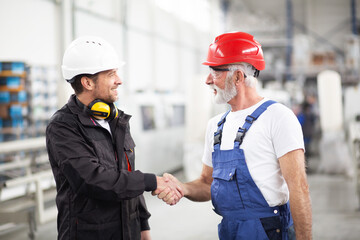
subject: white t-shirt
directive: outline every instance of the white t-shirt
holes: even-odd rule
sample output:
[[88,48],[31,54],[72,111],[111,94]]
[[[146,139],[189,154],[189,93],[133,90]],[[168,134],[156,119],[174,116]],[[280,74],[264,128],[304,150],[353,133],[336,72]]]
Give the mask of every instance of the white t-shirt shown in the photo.
[[[293,150],[300,149],[304,149],[303,135],[301,127],[294,113],[287,107],[279,103],[276,103],[269,106],[252,125],[245,136],[241,147],[244,151],[246,162],[252,177],[254,181],[268,203],[271,207],[284,204],[289,200],[289,193],[287,185],[281,173],[278,158]],[[256,108],[269,99],[264,99],[255,105],[246,109],[229,113],[224,124],[220,149],[225,150],[233,149],[234,145],[234,140],[239,127],[244,124],[246,116],[250,115]],[[212,167],[212,154],[213,150],[214,134],[217,130],[217,124],[220,120],[223,114],[220,114],[209,120],[206,133],[204,154],[202,160],[204,164]]]
[[109,131],[111,135],[112,135],[109,123],[104,119],[95,119],[101,126]]

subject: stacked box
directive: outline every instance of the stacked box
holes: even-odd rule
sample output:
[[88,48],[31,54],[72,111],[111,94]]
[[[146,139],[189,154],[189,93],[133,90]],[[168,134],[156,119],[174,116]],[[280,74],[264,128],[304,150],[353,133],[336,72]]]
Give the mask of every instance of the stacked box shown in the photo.
[[9,141],[19,139],[25,137],[36,137],[45,135],[45,130],[50,118],[57,109],[58,106],[57,97],[59,74],[58,67],[38,66],[28,66],[22,62],[11,62],[0,62],[0,117],[1,121],[0,136],[0,141]]
[[19,139],[24,136],[24,126],[26,122],[26,115],[28,110],[27,98],[27,94],[25,90],[26,66],[25,62],[10,62],[6,61],[4,62],[0,62],[0,110],[1,126],[0,141],[6,141]]

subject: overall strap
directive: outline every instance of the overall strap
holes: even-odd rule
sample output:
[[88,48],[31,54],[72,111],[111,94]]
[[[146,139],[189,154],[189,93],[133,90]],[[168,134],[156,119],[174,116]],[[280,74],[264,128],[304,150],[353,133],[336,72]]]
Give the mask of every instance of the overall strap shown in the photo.
[[214,149],[220,149],[222,134],[223,127],[226,120],[226,116],[228,115],[231,110],[230,108],[221,118],[217,125],[218,126],[217,130],[214,134]]
[[246,117],[245,122],[242,127],[239,127],[236,137],[234,141],[234,147],[235,147],[239,148],[242,143],[246,133],[249,129],[255,120],[259,119],[258,118],[268,107],[277,102],[270,100],[268,100],[262,104],[251,114]]

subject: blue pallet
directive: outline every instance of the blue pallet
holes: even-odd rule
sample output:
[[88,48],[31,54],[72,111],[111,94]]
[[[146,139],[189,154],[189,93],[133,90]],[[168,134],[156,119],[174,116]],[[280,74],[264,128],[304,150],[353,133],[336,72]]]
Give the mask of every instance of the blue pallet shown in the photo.
[[0,84],[1,86],[5,86],[9,88],[18,88],[20,86],[21,82],[21,78],[19,77],[12,76],[10,77],[0,77]]
[[11,71],[15,73],[23,73],[25,70],[25,63],[23,62],[2,62],[1,65],[1,69],[0,71]]

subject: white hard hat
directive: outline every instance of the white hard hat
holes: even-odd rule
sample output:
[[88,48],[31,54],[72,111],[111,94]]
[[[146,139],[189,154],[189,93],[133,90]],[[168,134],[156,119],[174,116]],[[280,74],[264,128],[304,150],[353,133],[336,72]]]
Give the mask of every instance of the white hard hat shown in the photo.
[[123,63],[120,62],[116,52],[114,48],[107,42],[103,39],[99,37],[91,36],[84,36],[76,39],[72,42],[66,50],[63,57],[62,68],[63,77],[70,83],[74,81],[74,77],[80,74],[94,74],[103,71],[119,68]]

